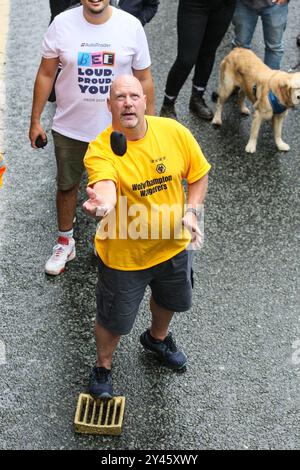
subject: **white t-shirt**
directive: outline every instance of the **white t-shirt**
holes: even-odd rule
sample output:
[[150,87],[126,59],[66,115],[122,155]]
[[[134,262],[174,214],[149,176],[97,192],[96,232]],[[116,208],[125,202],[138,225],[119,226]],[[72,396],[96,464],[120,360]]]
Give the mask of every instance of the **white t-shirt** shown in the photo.
[[128,13],[113,7],[112,17],[102,25],[93,25],[84,18],[82,6],[64,12],[57,16],[49,27],[44,39],[42,49],[42,57],[47,58],[54,58],[59,57],[62,67],[56,83],[56,100],[57,106],[52,128],[63,135],[82,141],[90,142],[111,123],[111,115],[107,107],[107,99],[112,81],[118,76],[124,74],[132,74],[132,69],[141,70],[148,68],[151,63],[146,36],[140,21]]

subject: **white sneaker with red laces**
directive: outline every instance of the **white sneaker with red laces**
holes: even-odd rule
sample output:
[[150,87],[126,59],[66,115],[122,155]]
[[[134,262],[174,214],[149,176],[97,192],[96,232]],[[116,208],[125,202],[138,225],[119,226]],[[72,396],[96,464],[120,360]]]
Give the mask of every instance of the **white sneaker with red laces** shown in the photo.
[[50,275],[58,275],[64,271],[66,263],[74,259],[76,255],[75,245],[75,241],[73,238],[63,237],[58,237],[58,243],[53,249],[53,253],[46,263],[45,268],[45,272]]

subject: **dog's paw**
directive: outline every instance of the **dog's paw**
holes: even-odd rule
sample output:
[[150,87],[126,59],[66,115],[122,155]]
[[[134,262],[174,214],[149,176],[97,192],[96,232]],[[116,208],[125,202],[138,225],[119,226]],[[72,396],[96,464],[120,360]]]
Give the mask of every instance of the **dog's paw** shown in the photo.
[[216,128],[220,127],[222,124],[222,123],[221,119],[218,119],[214,117],[212,121],[212,125]]
[[287,152],[288,151],[290,150],[290,146],[284,142],[282,141],[283,142],[276,143],[278,150]]
[[256,149],[256,143],[251,141],[249,141],[245,149],[246,152],[249,153],[255,153]]
[[249,116],[251,114],[250,110],[246,107],[242,107],[244,108],[241,108],[241,114],[245,116]]

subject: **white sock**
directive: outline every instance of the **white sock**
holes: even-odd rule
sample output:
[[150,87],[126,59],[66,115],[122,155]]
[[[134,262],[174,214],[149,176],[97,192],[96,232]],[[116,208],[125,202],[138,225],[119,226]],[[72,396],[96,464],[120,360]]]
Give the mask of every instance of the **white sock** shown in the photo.
[[203,92],[207,89],[204,87],[202,87],[194,85],[193,86],[196,90],[200,92]]
[[58,231],[58,237],[72,238],[73,236],[73,229],[72,229],[68,231]]
[[175,101],[176,97],[177,96],[170,96],[166,94],[165,93],[165,98],[166,96],[169,100],[174,101]]

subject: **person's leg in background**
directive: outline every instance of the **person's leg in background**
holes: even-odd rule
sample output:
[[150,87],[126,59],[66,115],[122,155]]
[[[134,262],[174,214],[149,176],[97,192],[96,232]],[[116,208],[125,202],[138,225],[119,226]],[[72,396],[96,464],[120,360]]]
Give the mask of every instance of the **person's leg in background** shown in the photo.
[[258,14],[257,10],[247,7],[241,0],[237,0],[232,22],[234,26],[234,32],[235,36],[232,42],[234,47],[241,47],[251,49],[251,43],[256,26],[258,19]]
[[57,192],[56,199],[57,211],[58,233],[57,244],[54,246],[52,255],[47,261],[45,267],[45,273],[52,275],[58,275],[64,271],[66,263],[74,259],[76,254],[75,245],[75,241],[73,237],[73,222],[76,210],[78,190],[79,186],[84,170],[83,159],[87,149],[88,143],[69,138],[54,131],[52,131],[54,141],[56,162],[57,162]]
[[168,74],[163,105],[161,109],[160,116],[177,118],[174,105],[177,97],[182,87],[196,62],[202,42],[208,18],[208,13],[209,9],[207,0],[180,0],[179,3],[177,18],[177,34],[178,38],[177,55],[176,59]]
[[284,4],[280,5],[275,5],[261,9],[261,15],[263,27],[263,31],[265,46],[265,54],[264,61],[266,65],[273,69],[280,69],[281,61],[284,52],[283,37],[287,22],[288,10],[288,4]]
[[190,109],[199,117],[207,120],[211,120],[213,116],[213,112],[206,104],[203,97],[210,76],[213,68],[216,52],[231,22],[235,8],[235,0],[220,0],[222,1],[212,3],[205,32],[195,68],[193,80],[192,96],[190,102]]

